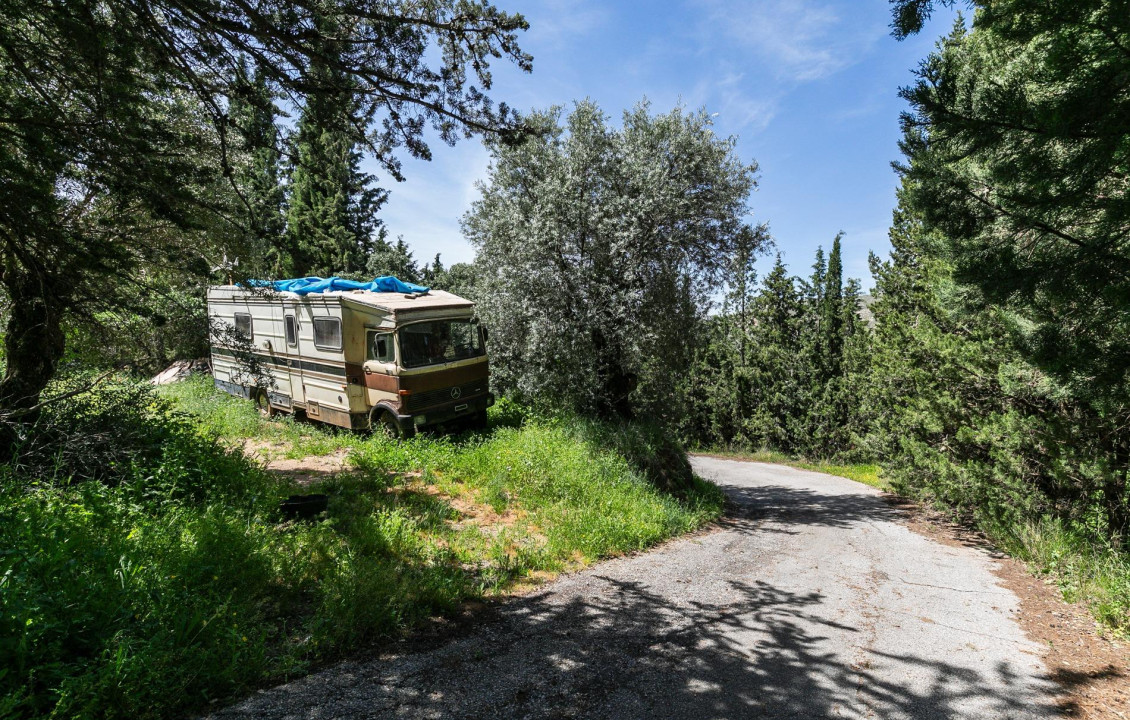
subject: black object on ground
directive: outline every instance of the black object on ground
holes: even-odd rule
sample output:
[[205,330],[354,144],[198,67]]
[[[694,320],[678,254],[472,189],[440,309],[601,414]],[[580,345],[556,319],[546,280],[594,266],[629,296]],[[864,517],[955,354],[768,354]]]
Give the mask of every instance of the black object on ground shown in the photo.
[[311,518],[326,510],[328,505],[328,496],[324,494],[312,494],[308,495],[297,495],[291,496],[280,502],[280,510],[284,516],[299,518]]

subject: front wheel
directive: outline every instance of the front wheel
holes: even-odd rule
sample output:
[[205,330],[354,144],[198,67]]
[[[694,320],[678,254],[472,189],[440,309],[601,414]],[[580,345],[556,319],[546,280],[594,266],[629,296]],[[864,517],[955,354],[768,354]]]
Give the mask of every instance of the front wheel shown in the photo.
[[371,422],[371,426],[375,430],[391,440],[398,440],[407,438],[414,434],[411,430],[407,430],[401,426],[392,412],[385,410],[380,412],[375,425]]

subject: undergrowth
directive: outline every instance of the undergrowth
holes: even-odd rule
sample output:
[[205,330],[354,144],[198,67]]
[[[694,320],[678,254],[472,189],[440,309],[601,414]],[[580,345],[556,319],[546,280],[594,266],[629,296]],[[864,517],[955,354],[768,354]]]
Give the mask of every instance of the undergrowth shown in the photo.
[[[690,530],[720,514],[721,491],[696,479],[683,482],[677,495],[658,489],[637,460],[651,452],[632,443],[661,443],[652,432],[602,426],[577,420],[527,421],[508,403],[493,413],[491,432],[456,437],[422,436],[402,444],[288,420],[262,421],[250,403],[218,394],[201,378],[161,392],[109,391],[87,406],[84,427],[114,428],[126,417],[122,437],[142,449],[126,463],[116,454],[108,467],[84,468],[42,454],[0,469],[0,717],[163,717],[197,710],[262,683],[291,677],[367,643],[404,632],[429,618],[451,612],[467,600],[509,592],[536,579]],[[316,490],[331,496],[327,513],[311,523],[283,519],[278,501],[297,490],[244,456],[240,446],[248,438],[275,444],[284,452],[323,453],[345,448],[352,471],[331,477]],[[69,410],[41,421],[65,428]],[[128,412],[112,399],[121,396],[132,403]]]

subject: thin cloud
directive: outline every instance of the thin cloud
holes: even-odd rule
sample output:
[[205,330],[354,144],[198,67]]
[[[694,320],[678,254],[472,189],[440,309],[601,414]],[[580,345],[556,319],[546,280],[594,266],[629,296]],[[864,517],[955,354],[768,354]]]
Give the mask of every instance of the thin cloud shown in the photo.
[[714,43],[722,36],[768,63],[778,80],[799,83],[823,79],[859,62],[862,56],[888,32],[885,26],[855,27],[830,5],[812,0],[765,0],[756,3],[740,2],[733,0],[700,0],[707,13],[701,32]]
[[745,89],[749,84],[742,73],[731,73],[714,82],[708,97],[708,106],[716,111],[726,126],[754,133],[762,132],[778,113],[779,98],[775,96],[756,97]]
[[[532,23],[528,34],[530,47],[557,48],[572,41],[576,37],[592,33],[607,25],[612,15],[606,6],[595,4],[581,0],[545,0],[541,4],[541,9],[537,11],[538,23]],[[534,14],[527,10],[527,15]]]

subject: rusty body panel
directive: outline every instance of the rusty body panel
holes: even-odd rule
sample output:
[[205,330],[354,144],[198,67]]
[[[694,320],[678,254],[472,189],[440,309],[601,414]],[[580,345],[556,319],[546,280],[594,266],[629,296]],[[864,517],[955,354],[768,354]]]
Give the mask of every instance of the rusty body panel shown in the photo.
[[489,376],[488,361],[456,367],[441,369],[419,374],[405,375],[400,376],[400,389],[416,393],[464,384],[476,380],[486,380]]
[[397,394],[400,388],[399,380],[397,376],[375,372],[370,372],[363,375],[363,383],[365,387],[372,389]]

